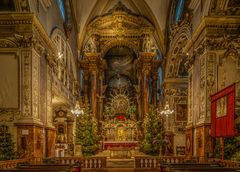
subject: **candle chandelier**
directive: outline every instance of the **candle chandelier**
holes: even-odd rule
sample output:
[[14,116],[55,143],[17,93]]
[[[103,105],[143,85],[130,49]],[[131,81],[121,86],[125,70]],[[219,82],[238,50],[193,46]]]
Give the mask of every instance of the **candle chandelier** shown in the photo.
[[74,109],[71,110],[71,113],[77,116],[85,114],[84,113],[84,112],[82,108],[81,109],[79,101],[76,101],[76,105],[75,105]]
[[168,117],[170,115],[175,111],[173,110],[171,110],[167,101],[164,108],[160,113],[162,115],[164,115]]

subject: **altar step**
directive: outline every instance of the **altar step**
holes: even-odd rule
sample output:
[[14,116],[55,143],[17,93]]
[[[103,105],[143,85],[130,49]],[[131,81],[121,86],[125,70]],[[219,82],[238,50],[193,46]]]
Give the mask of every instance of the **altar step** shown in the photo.
[[150,172],[159,172],[159,170],[151,170],[141,169],[127,168],[109,168],[108,167],[107,172],[147,172],[145,171]]
[[133,169],[134,167],[134,159],[108,159],[107,162],[107,166],[108,170],[110,168],[124,168]]

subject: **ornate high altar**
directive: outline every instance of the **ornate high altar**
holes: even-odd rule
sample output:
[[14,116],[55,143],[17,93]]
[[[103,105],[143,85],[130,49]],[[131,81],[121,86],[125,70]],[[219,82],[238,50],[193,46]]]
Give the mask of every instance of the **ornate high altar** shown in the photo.
[[113,119],[109,119],[103,122],[103,128],[102,133],[104,137],[103,145],[103,149],[105,150],[109,150],[110,152],[110,157],[119,158],[123,158],[132,157],[131,150],[134,150],[137,145],[138,141],[137,124],[136,120],[132,119],[127,119],[124,114],[117,114]]
[[111,102],[109,106],[106,107],[104,116],[105,116],[104,120],[102,122],[103,150],[110,150],[111,157],[128,157],[132,154],[129,152],[137,147],[139,134],[138,131],[138,124],[136,119],[136,115],[134,112],[134,107],[136,106],[130,106],[130,102],[128,96],[121,93],[115,95],[111,98]]
[[104,149],[107,149],[111,147],[127,147],[131,148],[136,146],[138,138],[137,129],[137,125],[136,121],[124,118],[126,117],[122,115],[120,115],[115,118],[111,120],[104,122],[103,130],[104,140],[103,145]]

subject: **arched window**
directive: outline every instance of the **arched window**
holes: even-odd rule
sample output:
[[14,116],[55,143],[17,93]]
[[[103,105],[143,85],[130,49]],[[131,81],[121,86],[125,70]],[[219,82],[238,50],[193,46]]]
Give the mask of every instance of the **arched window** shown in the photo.
[[175,21],[178,22],[180,21],[178,20],[180,20],[183,7],[184,0],[178,0],[178,4],[176,10],[175,17]]
[[62,0],[58,0],[59,9],[60,9],[62,17],[63,17],[63,20],[65,20],[65,10],[64,5]]
[[57,76],[60,81],[72,92],[77,91],[73,89],[75,88],[74,84],[76,84],[73,82],[77,80],[76,65],[74,62],[74,60],[71,49],[69,44],[66,40],[64,33],[60,30],[59,29],[55,29],[52,34],[52,40],[58,52],[57,57],[58,55],[58,61]]
[[157,49],[157,54],[156,58],[157,60],[161,60],[162,58],[162,53],[158,50]]

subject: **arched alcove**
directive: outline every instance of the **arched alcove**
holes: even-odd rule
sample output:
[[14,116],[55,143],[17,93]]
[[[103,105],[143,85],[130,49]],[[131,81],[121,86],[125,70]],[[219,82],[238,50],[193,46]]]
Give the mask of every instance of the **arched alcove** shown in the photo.
[[121,94],[127,97],[131,103],[135,102],[135,95],[134,86],[136,83],[136,76],[135,61],[137,57],[137,56],[133,49],[130,48],[126,46],[117,46],[110,48],[106,53],[104,57],[105,61],[106,59],[107,67],[104,72],[105,78],[105,84],[108,85],[106,92],[106,103],[109,104],[115,96]]

